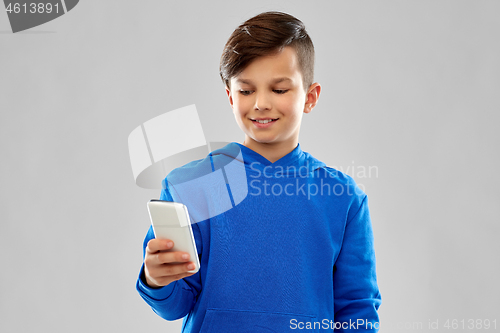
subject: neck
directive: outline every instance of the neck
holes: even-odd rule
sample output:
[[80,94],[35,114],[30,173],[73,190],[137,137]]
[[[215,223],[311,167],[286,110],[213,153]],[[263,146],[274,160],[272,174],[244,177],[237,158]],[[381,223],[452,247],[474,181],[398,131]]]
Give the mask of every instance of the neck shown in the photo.
[[267,143],[262,143],[246,138],[243,144],[245,146],[261,155],[271,162],[273,163],[275,162],[292,151],[297,147],[298,143],[298,139],[289,142]]

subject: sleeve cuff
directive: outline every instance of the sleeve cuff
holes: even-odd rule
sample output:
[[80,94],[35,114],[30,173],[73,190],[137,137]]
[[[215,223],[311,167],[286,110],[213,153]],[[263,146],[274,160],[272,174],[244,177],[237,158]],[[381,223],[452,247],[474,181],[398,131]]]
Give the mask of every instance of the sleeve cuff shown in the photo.
[[171,296],[176,286],[177,280],[165,286],[158,288],[154,288],[147,285],[145,278],[144,269],[144,265],[142,265],[139,277],[137,280],[137,284],[136,287],[139,293],[145,298],[157,301],[161,301],[166,299]]

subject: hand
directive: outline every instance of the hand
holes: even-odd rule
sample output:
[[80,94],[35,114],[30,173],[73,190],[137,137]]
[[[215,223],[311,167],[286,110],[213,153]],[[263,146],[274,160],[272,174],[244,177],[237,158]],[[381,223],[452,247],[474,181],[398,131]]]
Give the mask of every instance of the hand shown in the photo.
[[172,282],[194,274],[187,271],[193,270],[195,267],[194,263],[189,261],[189,253],[177,251],[167,252],[164,251],[170,250],[174,245],[171,240],[161,239],[153,239],[148,242],[144,262],[144,271],[147,284],[151,287],[160,287],[168,285]]

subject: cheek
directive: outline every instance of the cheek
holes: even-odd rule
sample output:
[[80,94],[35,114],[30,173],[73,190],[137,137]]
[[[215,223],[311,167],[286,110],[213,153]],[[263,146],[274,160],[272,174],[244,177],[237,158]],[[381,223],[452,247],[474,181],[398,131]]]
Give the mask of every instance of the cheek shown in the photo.
[[280,100],[278,105],[277,105],[279,109],[283,110],[283,112],[287,114],[290,118],[296,118],[298,113],[299,114],[303,111],[304,107],[305,100],[301,101],[303,100],[297,96],[293,96],[293,98],[289,98]]
[[243,115],[248,112],[249,108],[251,107],[251,103],[249,98],[245,98],[235,97],[233,99],[233,105],[234,111],[235,113]]
[[244,117],[245,113],[245,109],[240,100],[236,98],[237,99],[233,99],[233,112],[235,116],[235,117],[240,118]]

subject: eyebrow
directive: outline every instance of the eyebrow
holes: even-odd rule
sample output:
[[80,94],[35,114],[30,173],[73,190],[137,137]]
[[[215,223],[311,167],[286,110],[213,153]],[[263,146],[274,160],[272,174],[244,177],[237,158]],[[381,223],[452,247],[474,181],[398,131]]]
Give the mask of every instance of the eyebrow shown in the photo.
[[[271,80],[273,81],[270,82],[274,84],[279,83],[285,81],[292,81],[290,78],[286,77],[282,77]],[[236,82],[244,84],[252,84],[252,81],[250,80],[238,78],[237,80],[236,78]]]

